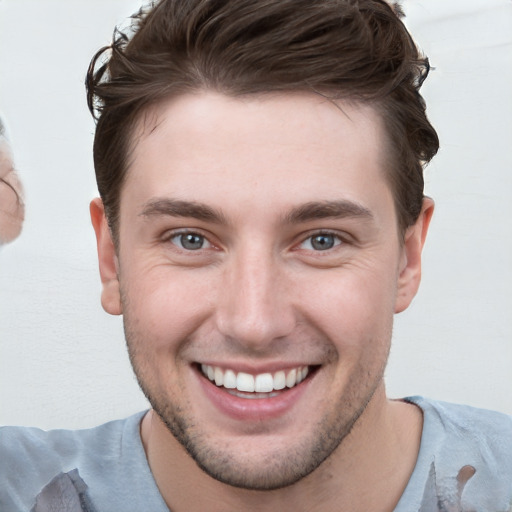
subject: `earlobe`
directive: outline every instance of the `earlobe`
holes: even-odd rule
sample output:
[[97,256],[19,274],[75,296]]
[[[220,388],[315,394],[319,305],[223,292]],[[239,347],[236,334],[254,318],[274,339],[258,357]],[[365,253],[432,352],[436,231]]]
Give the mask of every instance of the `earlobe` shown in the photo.
[[90,202],[90,209],[91,221],[95,231],[96,236],[99,267],[102,284],[102,289],[101,302],[104,309],[107,313],[114,315],[118,315],[122,314],[122,310],[118,272],[118,261],[114,243],[111,234],[105,215],[103,204],[99,197]]
[[399,313],[405,310],[409,306],[417,292],[421,281],[421,257],[423,248],[434,209],[434,200],[425,196],[421,212],[415,224],[411,226],[406,230],[404,242],[402,250],[402,260],[400,265],[395,306],[395,313]]

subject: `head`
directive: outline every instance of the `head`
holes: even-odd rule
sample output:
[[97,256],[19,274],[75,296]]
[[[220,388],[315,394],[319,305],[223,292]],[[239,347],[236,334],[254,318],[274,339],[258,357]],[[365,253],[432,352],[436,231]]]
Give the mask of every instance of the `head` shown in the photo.
[[[419,90],[429,71],[428,60],[420,55],[412,39],[400,19],[401,11],[384,0],[339,1],[275,0],[250,1],[163,0],[147,11],[141,11],[133,17],[134,34],[131,38],[117,31],[112,45],[101,49],[92,60],[87,79],[89,109],[98,120],[94,145],[94,158],[98,187],[114,237],[117,241],[120,194],[130,162],[136,125],[151,107],[173,97],[196,91],[215,91],[233,97],[267,94],[274,92],[311,92],[333,100],[345,100],[372,105],[379,113],[385,125],[386,141],[386,172],[393,194],[401,233],[417,220],[423,200],[423,167],[438,152],[438,138],[425,113],[425,104]],[[106,52],[111,52],[108,60],[100,65]]]
[[419,55],[395,10],[384,1],[298,0],[167,0],[136,16],[132,38],[117,34],[108,62],[99,64],[105,49],[95,56],[88,75],[89,105],[98,118],[94,152],[100,198],[90,206],[97,237],[105,310],[123,316],[130,357],[138,380],[161,421],[157,436],[168,445],[176,441],[207,474],[226,484],[253,489],[274,489],[296,483],[328,460],[385,398],[383,376],[390,344],[393,314],[406,308],[416,293],[420,272],[420,255],[433,205],[423,198],[422,166],[437,150],[437,136],[426,118],[424,104],[418,90],[429,66]]

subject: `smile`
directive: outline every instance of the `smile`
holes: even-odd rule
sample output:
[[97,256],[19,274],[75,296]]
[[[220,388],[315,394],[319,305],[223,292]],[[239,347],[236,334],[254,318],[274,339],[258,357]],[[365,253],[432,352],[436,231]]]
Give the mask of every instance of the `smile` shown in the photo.
[[[200,367],[203,375],[218,386],[232,391],[239,396],[237,391],[244,393],[243,397],[248,397],[246,393],[254,393],[253,398],[273,397],[272,392],[295,387],[305,379],[310,371],[309,366],[301,366],[288,370],[282,370],[272,373],[261,373],[256,375],[252,375],[244,372],[236,372],[231,369],[222,369],[219,367],[202,364]],[[264,396],[258,395],[265,392]]]

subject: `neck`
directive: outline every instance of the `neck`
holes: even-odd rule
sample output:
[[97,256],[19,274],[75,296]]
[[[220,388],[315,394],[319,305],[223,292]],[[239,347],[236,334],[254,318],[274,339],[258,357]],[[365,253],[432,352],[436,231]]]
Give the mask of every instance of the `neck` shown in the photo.
[[308,476],[288,487],[271,491],[254,491],[236,488],[222,483],[210,477],[200,469],[168,430],[153,410],[148,413],[141,424],[141,435],[151,469],[158,487],[169,508],[174,512],[201,512],[205,510],[223,512],[244,510],[262,512],[280,510],[294,512],[305,510],[327,512],[343,510],[360,511],[392,511],[403,493],[416,462],[421,437],[422,423],[422,413],[416,406],[402,402],[387,400],[383,384],[377,391],[350,433],[330,457]]

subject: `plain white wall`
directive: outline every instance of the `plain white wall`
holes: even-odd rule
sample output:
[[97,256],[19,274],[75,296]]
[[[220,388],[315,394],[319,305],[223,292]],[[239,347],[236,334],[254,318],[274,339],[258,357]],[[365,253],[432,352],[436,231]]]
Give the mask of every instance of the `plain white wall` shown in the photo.
[[[125,350],[121,319],[104,314],[99,303],[100,284],[97,268],[93,232],[88,219],[88,201],[96,195],[91,150],[94,126],[86,107],[83,81],[90,58],[99,47],[109,42],[113,27],[140,6],[135,0],[0,0],[0,108],[9,128],[17,165],[26,189],[27,221],[20,239],[0,252],[0,423],[34,425],[45,428],[89,426],[129,414],[147,406],[133,377]],[[424,259],[424,283],[411,309],[396,318],[393,347],[387,377],[390,396],[418,394],[512,412],[512,109],[512,3],[508,0],[406,0],[407,23],[435,69],[424,86],[430,118],[438,130],[443,148],[426,173],[427,191],[438,203]]]

